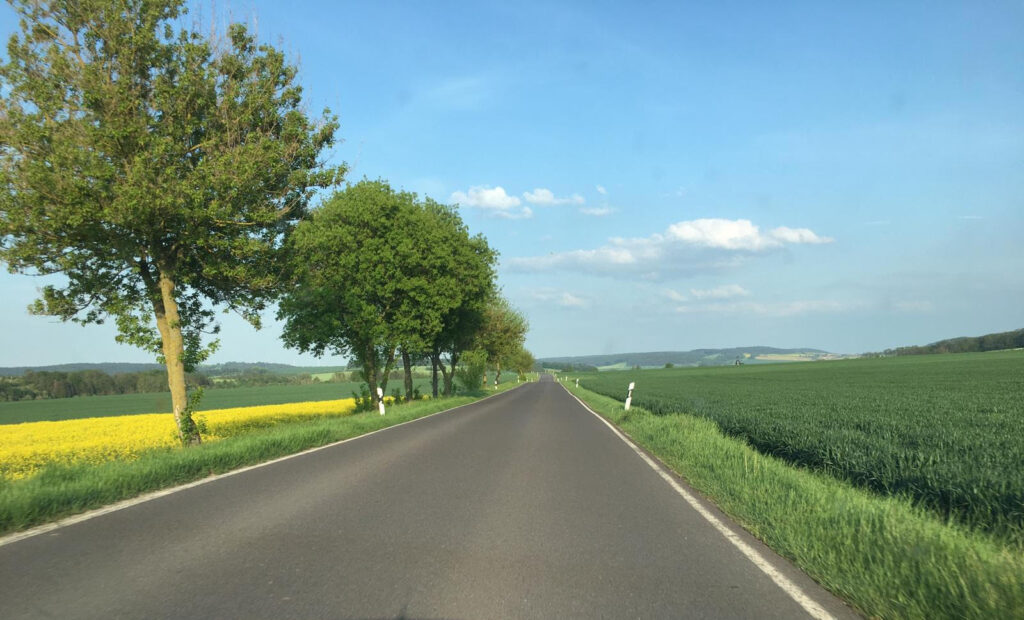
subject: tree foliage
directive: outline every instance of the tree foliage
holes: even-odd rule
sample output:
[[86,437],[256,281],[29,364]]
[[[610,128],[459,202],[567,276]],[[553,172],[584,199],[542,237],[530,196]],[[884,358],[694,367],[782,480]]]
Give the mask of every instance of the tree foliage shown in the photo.
[[364,180],[337,192],[297,227],[288,248],[292,261],[292,281],[280,303],[278,317],[285,321],[282,338],[286,345],[320,356],[327,352],[353,356],[359,362],[376,404],[378,387],[385,391],[389,374],[393,367],[397,348],[407,333],[407,323],[402,314],[408,307],[407,296],[419,297],[425,282],[409,269],[416,261],[416,246],[409,234],[420,224],[413,194],[395,191],[385,182]]
[[515,365],[515,361],[522,351],[528,327],[528,323],[524,315],[514,308],[509,301],[502,296],[496,294],[491,296],[484,310],[482,326],[477,335],[477,346],[486,352],[488,364],[495,369],[495,383],[499,382],[502,369]]
[[493,254],[482,237],[472,237],[452,208],[430,201],[419,202],[414,194],[395,191],[384,181],[363,181],[336,193],[297,228],[289,246],[294,268],[293,280],[280,306],[279,318],[285,319],[283,338],[287,345],[319,355],[328,352],[353,355],[360,363],[374,399],[377,387],[384,391],[398,351],[402,351],[407,393],[411,393],[411,361],[446,344],[460,312],[493,289]]
[[20,15],[20,31],[10,38],[7,62],[0,67],[0,184],[0,255],[11,271],[63,275],[62,284],[46,286],[32,311],[82,323],[98,323],[111,316],[118,326],[118,340],[157,353],[166,363],[176,419],[184,442],[198,440],[187,410],[184,374],[211,350],[202,346],[202,333],[215,330],[214,306],[233,308],[258,327],[260,311],[275,292],[280,268],[276,253],[282,239],[302,216],[315,189],[337,184],[344,168],[323,166],[318,157],[332,142],[337,123],[328,113],[313,121],[301,108],[301,88],[295,83],[296,71],[274,47],[258,44],[242,25],[232,24],[220,46],[189,30],[173,26],[184,11],[182,0],[80,0],[75,2],[17,0],[12,3]]

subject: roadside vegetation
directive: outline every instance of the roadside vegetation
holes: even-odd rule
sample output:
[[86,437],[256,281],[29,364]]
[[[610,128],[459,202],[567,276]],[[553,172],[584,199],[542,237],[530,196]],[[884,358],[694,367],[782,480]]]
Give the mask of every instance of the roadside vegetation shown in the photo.
[[[172,420],[165,413],[162,417],[162,432],[168,440],[164,446],[140,451],[136,456],[103,462],[55,461],[39,467],[31,476],[21,479],[0,478],[0,533],[19,530],[153,491],[186,483],[363,434],[473,402],[487,396],[517,387],[516,380],[510,380],[489,391],[481,390],[449,398],[424,400],[389,408],[385,417],[374,412],[351,413],[351,400],[327,408],[337,410],[315,413],[301,421],[289,421],[288,408],[281,408],[273,426],[267,426],[255,416],[244,422],[245,412],[235,412],[236,419],[223,425],[213,422],[210,426],[225,435],[221,439],[186,449],[177,444]],[[316,407],[324,404],[307,402],[300,407]],[[141,419],[149,416],[131,416]]]
[[884,495],[904,498],[939,517],[994,536],[1024,551],[1024,435],[1020,431],[1024,416],[1024,350],[987,353],[857,360],[813,364],[592,374],[581,376],[581,385],[596,392],[624,399],[627,382],[636,381],[632,403],[657,415],[685,413],[711,420],[726,434],[738,438],[759,451]]
[[[821,472],[793,466],[782,459],[761,453],[739,438],[726,435],[714,420],[702,416],[661,411],[658,415],[637,405],[625,412],[621,401],[575,386],[571,380],[564,385],[713,501],[740,524],[836,594],[850,602],[871,618],[1017,618],[1024,607],[1024,558],[1019,547],[1009,546],[1005,539],[943,520],[905,498],[882,496]],[[638,375],[634,403],[654,372]],[[617,385],[626,375],[617,372]]]
[[[94,396],[55,400],[37,400],[13,402],[0,402],[0,426],[25,422],[52,421],[94,417],[117,416],[171,411],[171,399],[168,391],[154,393]],[[199,402],[193,401],[196,412],[218,409],[333,400],[352,397],[359,394],[365,383],[348,381],[342,382],[321,382],[303,384],[263,385],[243,387],[206,388]],[[429,394],[430,385],[429,378],[417,377],[413,386],[423,394]]]

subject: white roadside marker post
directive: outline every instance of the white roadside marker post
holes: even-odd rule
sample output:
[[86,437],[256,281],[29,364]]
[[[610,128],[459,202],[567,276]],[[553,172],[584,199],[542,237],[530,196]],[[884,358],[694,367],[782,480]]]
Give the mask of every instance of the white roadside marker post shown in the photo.
[[380,415],[385,415],[384,396],[382,388],[378,387],[377,388],[378,402],[378,406]]
[[579,388],[579,381],[578,377],[575,381],[575,387],[578,388]]
[[631,398],[632,392],[635,387],[635,382],[631,382],[628,387],[628,391],[627,398],[625,401],[625,410],[628,411],[631,405]]

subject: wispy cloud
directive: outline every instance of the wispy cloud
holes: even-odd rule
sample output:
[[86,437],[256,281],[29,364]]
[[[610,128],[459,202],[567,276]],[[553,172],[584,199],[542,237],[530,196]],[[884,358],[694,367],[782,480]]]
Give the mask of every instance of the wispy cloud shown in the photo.
[[576,205],[580,205],[584,204],[585,200],[580,194],[574,194],[568,197],[559,198],[555,196],[551,190],[544,188],[537,188],[531,192],[524,192],[523,195],[526,201],[532,204],[542,206],[554,206],[570,204]]
[[806,228],[777,227],[764,232],[749,220],[699,219],[672,224],[665,232],[639,238],[612,238],[606,245],[593,249],[582,249],[531,257],[512,258],[506,263],[510,268],[521,271],[565,270],[586,272],[604,275],[629,275],[654,280],[670,275],[688,275],[718,271],[739,265],[749,256],[781,248],[787,245],[830,243],[832,239],[817,234]]
[[615,211],[612,207],[583,207],[579,209],[579,213],[590,216],[600,217],[609,215]]
[[671,289],[665,289],[663,293],[667,299],[675,302],[680,303],[688,301],[688,298],[684,295],[675,290]]
[[550,288],[543,288],[533,291],[530,295],[534,300],[557,306],[563,308],[572,308],[585,309],[590,307],[591,303],[589,299],[585,297],[576,295],[567,291],[561,291]]
[[605,187],[601,185],[596,185],[595,187],[597,192],[602,195],[607,195],[607,191]]
[[702,290],[696,289],[690,289],[690,293],[698,300],[711,299],[715,300],[749,296],[752,294],[739,285],[732,284],[719,286],[711,289]]
[[505,189],[499,186],[493,188],[485,186],[472,186],[467,192],[459,191],[453,192],[448,201],[464,206],[481,209],[493,216],[508,219],[523,219],[532,217],[533,211],[528,207],[520,207],[522,201],[517,197],[508,195]]

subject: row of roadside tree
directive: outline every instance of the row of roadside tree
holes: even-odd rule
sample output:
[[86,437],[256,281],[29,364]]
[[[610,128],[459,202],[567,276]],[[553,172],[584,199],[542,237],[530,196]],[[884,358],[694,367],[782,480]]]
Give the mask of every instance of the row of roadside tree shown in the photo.
[[11,0],[20,27],[9,39],[0,73],[0,258],[12,272],[63,276],[43,289],[30,311],[84,324],[114,321],[118,341],[152,351],[166,367],[175,418],[183,444],[199,443],[184,377],[216,349],[217,311],[231,309],[258,328],[262,312],[279,299],[287,344],[304,351],[349,353],[361,362],[373,396],[397,357],[428,355],[444,379],[442,392],[451,393],[453,371],[466,351],[477,351],[499,369],[520,353],[526,322],[498,296],[494,282],[494,254],[481,237],[470,237],[454,209],[392,190],[383,181],[364,181],[332,194],[318,210],[311,201],[341,186],[348,166],[326,161],[339,123],[329,110],[314,118],[304,107],[296,69],[277,48],[260,42],[238,23],[211,37],[188,25],[184,0],[62,2]]
[[288,287],[279,304],[278,318],[284,320],[284,343],[305,352],[350,355],[359,363],[374,400],[379,386],[386,393],[387,379],[399,359],[404,370],[404,390],[407,400],[413,392],[413,360],[428,358],[431,364],[433,396],[453,394],[455,370],[466,351],[474,362],[481,357],[494,369],[497,382],[504,367],[523,373],[533,368],[533,357],[523,349],[528,322],[497,292],[494,267],[497,255],[481,235],[471,235],[454,208],[429,199],[419,200],[415,194],[394,190],[384,181],[361,181],[335,193],[296,227],[284,246],[291,272]]

